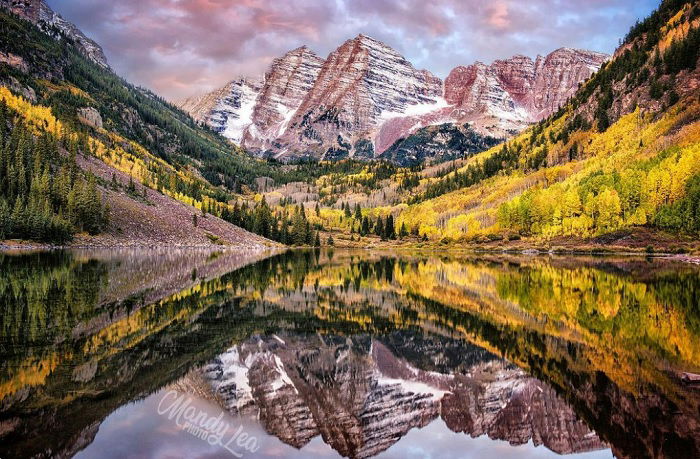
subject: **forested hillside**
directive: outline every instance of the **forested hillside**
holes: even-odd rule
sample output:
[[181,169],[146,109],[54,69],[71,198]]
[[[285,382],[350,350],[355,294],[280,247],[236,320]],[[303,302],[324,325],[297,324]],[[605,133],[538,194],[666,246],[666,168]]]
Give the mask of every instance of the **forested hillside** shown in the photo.
[[548,238],[559,236],[592,237],[626,228],[647,227],[697,235],[700,230],[700,99],[698,60],[700,49],[700,5],[676,0],[667,0],[646,20],[634,26],[612,60],[590,79],[558,113],[504,144],[472,158],[462,167],[431,185],[417,202],[401,212],[397,220],[399,225],[418,226],[419,233],[434,239],[473,240],[529,236]]
[[137,143],[154,155],[178,167],[195,169],[214,186],[225,185],[230,188],[252,183],[255,177],[263,175],[275,176],[279,169],[265,162],[253,160],[224,139],[199,126],[187,115],[148,90],[133,86],[112,72],[85,58],[66,37],[55,39],[43,33],[32,24],[2,9],[0,13],[0,41],[4,57],[0,69],[0,79],[11,88],[19,91],[36,103],[50,107],[57,118],[79,130],[89,130],[79,121],[81,109],[92,108],[98,112],[105,128]]
[[[58,143],[56,135],[61,129],[60,124],[43,116],[45,110],[37,109],[12,96],[5,88],[0,88],[0,239],[28,237],[35,240],[61,242],[67,241],[74,231],[86,231],[93,234],[99,233],[106,225],[109,211],[98,193],[95,176],[83,174],[76,162],[78,146],[76,138],[64,137],[65,143]],[[67,150],[67,155],[59,155],[59,147]],[[26,122],[20,115],[20,111],[27,114]],[[44,125],[44,129],[36,130],[37,124]]]
[[[13,238],[58,243],[65,243],[79,233],[95,235],[110,227],[111,243],[154,243],[197,244],[210,239],[212,243],[237,242],[248,237],[212,219],[204,220],[207,213],[219,213],[227,207],[232,191],[252,182],[258,173],[279,170],[264,163],[250,159],[218,136],[198,126],[186,115],[147,91],[133,87],[107,69],[84,57],[69,39],[59,34],[55,40],[32,24],[4,10],[0,10],[0,80],[5,86],[0,91],[0,239]],[[192,225],[200,212],[201,225],[188,231],[169,221],[183,214]],[[172,206],[173,199],[182,202]]]
[[[230,203],[253,186],[257,177],[266,176],[281,182],[298,179],[294,170],[284,171],[279,165],[254,159],[218,135],[197,124],[187,115],[148,91],[131,85],[107,69],[86,58],[70,39],[57,32],[55,37],[49,36],[27,21],[0,9],[0,96],[0,148],[0,178],[0,239],[13,238],[64,243],[80,232],[97,234],[107,226],[111,210],[128,220],[134,217],[134,205],[142,216],[151,207],[152,220],[160,219],[158,211],[164,212],[149,195],[148,189],[192,207],[186,221],[201,232],[208,213],[221,217],[267,237],[286,239],[271,228],[274,217],[267,206],[261,204],[239,209]],[[129,197],[129,201],[119,199],[115,201],[132,209],[110,209],[106,197],[120,193]],[[305,222],[303,241],[312,245],[317,238]],[[113,229],[119,233],[129,221],[121,221]],[[212,242],[224,240],[210,229]],[[291,227],[295,220],[291,216],[284,224]],[[151,226],[161,225],[157,220]]]

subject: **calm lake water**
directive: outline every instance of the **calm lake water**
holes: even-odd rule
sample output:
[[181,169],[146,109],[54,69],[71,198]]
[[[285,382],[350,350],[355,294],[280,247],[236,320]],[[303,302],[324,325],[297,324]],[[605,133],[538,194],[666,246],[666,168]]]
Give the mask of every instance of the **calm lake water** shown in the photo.
[[531,458],[567,456],[578,458],[700,457],[700,387],[681,382],[682,372],[700,373],[700,267],[660,259],[400,253],[357,251],[289,251],[244,266],[238,253],[172,250],[167,252],[89,251],[0,254],[0,458],[47,457],[116,458],[320,457],[449,458]]

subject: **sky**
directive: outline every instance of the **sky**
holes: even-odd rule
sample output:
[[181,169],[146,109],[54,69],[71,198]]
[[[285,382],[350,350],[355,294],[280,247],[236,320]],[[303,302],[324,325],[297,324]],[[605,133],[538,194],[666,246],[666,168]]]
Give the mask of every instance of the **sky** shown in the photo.
[[402,54],[417,68],[425,68],[444,79],[452,68],[480,61],[487,63],[517,54],[535,57],[565,46],[612,53],[631,25],[655,9],[660,0],[130,0],[108,1],[86,0],[46,0],[50,6],[102,46],[113,69],[131,82],[148,88],[173,101],[221,87],[228,81],[241,76],[258,77],[263,75],[274,58],[305,44],[323,58],[345,41],[363,33],[384,42]]

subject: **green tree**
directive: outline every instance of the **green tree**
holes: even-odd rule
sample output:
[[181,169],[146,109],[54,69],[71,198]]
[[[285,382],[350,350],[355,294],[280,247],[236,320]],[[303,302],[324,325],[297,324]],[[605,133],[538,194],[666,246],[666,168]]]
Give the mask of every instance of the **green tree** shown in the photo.
[[393,216],[389,215],[386,220],[384,231],[384,235],[386,239],[392,240],[396,240],[396,235]]
[[385,226],[383,220],[381,216],[379,216],[376,223],[374,231],[376,236],[380,236],[381,240],[385,240]]
[[406,227],[405,222],[402,222],[399,233],[399,238],[402,239],[408,236],[408,232]]

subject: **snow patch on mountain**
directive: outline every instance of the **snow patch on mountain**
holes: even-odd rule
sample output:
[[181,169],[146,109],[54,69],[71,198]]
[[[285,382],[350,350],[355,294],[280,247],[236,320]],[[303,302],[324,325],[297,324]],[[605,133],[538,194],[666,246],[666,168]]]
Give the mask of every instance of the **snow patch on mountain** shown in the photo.
[[414,117],[424,115],[447,107],[450,105],[444,97],[437,97],[434,102],[413,104],[414,105],[409,105],[402,111],[383,111],[379,117],[380,122],[385,122],[391,119],[399,117]]

